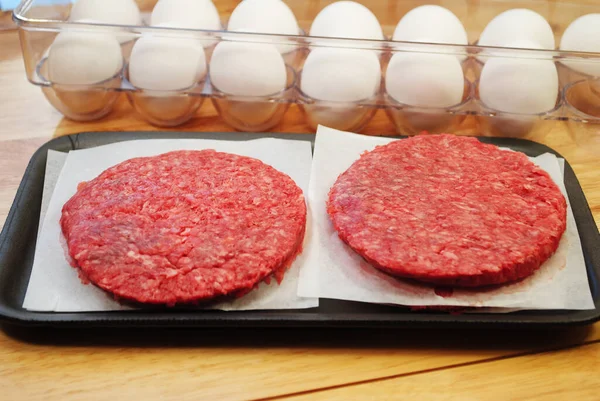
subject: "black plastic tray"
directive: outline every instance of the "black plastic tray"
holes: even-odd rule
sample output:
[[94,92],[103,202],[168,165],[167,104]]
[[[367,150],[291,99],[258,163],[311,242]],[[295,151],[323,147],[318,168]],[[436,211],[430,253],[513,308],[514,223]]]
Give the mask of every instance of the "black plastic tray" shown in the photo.
[[[103,132],[78,134],[54,139],[42,146],[31,158],[0,236],[0,317],[8,322],[26,325],[40,325],[60,327],[138,327],[147,326],[184,327],[419,327],[445,327],[546,328],[590,324],[600,319],[600,236],[582,190],[570,165],[565,165],[565,183],[581,239],[589,280],[596,309],[581,311],[524,311],[507,314],[454,314],[424,311],[415,312],[405,308],[322,299],[318,308],[305,310],[228,312],[199,310],[148,310],[66,313],[47,312],[43,313],[26,311],[22,306],[32,266],[39,220],[47,150],[65,151],[88,148],[120,141],[140,139],[181,138],[202,138],[232,140],[244,140],[261,137],[275,137],[302,140],[314,142],[314,134],[185,133],[179,132]],[[483,141],[506,147],[534,156],[547,152],[558,154],[546,146],[528,141],[509,138],[478,138]]]

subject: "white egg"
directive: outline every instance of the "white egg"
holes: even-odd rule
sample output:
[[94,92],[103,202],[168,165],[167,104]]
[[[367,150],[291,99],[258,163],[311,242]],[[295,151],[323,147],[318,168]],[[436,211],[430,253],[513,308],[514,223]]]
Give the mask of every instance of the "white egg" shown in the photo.
[[204,78],[207,70],[205,53],[203,48],[197,40],[173,37],[160,37],[153,35],[147,35],[139,39],[135,44],[131,54],[129,66],[129,80],[136,87],[142,89],[168,91],[185,89],[193,86]]
[[141,25],[142,22],[139,8],[134,0],[77,0],[72,7],[69,18],[70,21],[78,21],[91,19],[104,24],[131,25]]
[[[228,30],[232,31],[264,33],[282,35],[297,35],[301,33],[295,16],[290,8],[282,0],[244,0],[233,11],[228,22]],[[282,44],[275,44],[281,53],[286,53],[294,50],[298,46]]]
[[410,11],[398,22],[393,35],[393,41],[400,41],[427,42],[435,43],[468,45],[467,34],[461,22],[452,12],[445,8],[435,5],[424,5],[415,8]]
[[151,17],[151,26],[166,26],[175,28],[192,29],[217,30],[221,30],[222,26],[218,12],[211,0],[159,0],[153,10]]
[[[600,14],[588,14],[578,18],[571,23],[565,31],[562,37],[560,45],[560,50],[567,51],[571,51],[592,52],[596,53],[600,52]],[[600,63],[591,61],[582,61],[561,60],[561,62],[573,69],[582,73],[594,76],[600,76]]]
[[387,93],[398,102],[412,106],[441,108],[456,105],[462,101],[464,90],[464,77],[461,65],[456,57],[450,55],[403,52],[394,54],[389,63],[386,74],[385,84]]
[[308,55],[302,71],[301,84],[301,90],[310,97],[320,100],[327,101],[354,102],[371,98],[375,95],[380,86],[381,76],[379,60],[374,52],[362,50],[334,48],[317,48]]
[[512,47],[508,45],[518,40],[530,41],[539,44],[533,48],[554,49],[555,45],[554,35],[552,29],[546,20],[540,14],[528,9],[511,9],[496,16],[484,29],[479,38],[478,45],[483,46]]
[[301,32],[295,16],[290,8],[282,0],[244,0],[235,8],[228,21],[228,30],[234,31],[253,32],[286,35],[297,35]]
[[248,96],[266,96],[275,94],[286,88],[287,76],[286,66],[281,55],[275,46],[270,44],[222,41],[215,47],[210,64],[210,75],[211,83],[220,91],[231,95]]
[[383,40],[384,36],[381,26],[375,15],[366,7],[353,1],[338,1],[327,6],[321,10],[314,20],[310,29],[310,36],[337,37],[344,38]]
[[47,61],[48,65],[48,77],[51,82],[59,84],[84,85],[96,84],[114,77],[121,71],[123,64],[123,58],[120,44],[114,36],[101,33],[66,31],[58,34],[50,48]]
[[[487,106],[498,111],[511,113],[536,114],[548,111],[555,107],[559,89],[558,75],[554,61],[545,59],[530,59],[520,58],[516,57],[489,58],[482,70],[479,85],[479,93],[481,101]],[[508,43],[508,47],[526,47],[528,43]]]

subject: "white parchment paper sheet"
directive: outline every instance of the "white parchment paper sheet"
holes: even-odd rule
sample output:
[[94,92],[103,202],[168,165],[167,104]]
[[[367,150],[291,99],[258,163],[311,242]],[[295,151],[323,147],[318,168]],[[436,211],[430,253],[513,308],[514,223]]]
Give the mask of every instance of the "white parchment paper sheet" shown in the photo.
[[[431,286],[395,279],[372,267],[340,240],[331,223],[325,209],[328,193],[338,176],[346,170],[364,152],[390,142],[395,139],[359,135],[318,127],[308,199],[313,215],[313,221],[316,231],[312,237],[313,245],[319,249],[318,264],[308,265],[302,269],[298,295],[375,303],[415,306],[466,306],[526,309],[594,309],[579,238],[572,211],[569,204],[567,228],[556,253],[536,274],[518,283],[491,290],[479,291],[455,290],[450,297],[437,296]],[[549,173],[566,195],[558,159],[554,155],[546,154],[532,160]]]
[[47,158],[43,191],[42,198],[40,216],[40,222],[38,230],[38,239],[42,230],[44,218],[47,212],[49,204],[61,170],[69,153],[60,152],[52,150],[48,150],[47,154]]
[[[23,306],[28,310],[66,312],[125,310],[131,308],[120,304],[94,285],[82,285],[75,269],[68,264],[63,248],[59,221],[63,204],[74,194],[79,183],[93,179],[107,168],[133,157],[150,156],[176,150],[193,149],[213,149],[257,158],[288,175],[307,193],[312,159],[310,142],[302,141],[262,138],[248,141],[230,141],[191,139],[157,140],[136,140],[69,152],[62,167],[61,155],[49,154],[49,160],[47,164],[46,181],[50,186],[43,191],[52,193],[51,183],[56,180],[56,186],[51,197],[38,239],[32,272]],[[273,279],[270,286],[264,283],[256,290],[239,299],[214,305],[211,309],[232,310],[283,309],[300,309],[318,306],[318,299],[311,297],[298,297],[297,292],[300,266],[316,262],[315,248],[311,247],[310,220],[309,216],[304,250],[289,269],[280,286]]]

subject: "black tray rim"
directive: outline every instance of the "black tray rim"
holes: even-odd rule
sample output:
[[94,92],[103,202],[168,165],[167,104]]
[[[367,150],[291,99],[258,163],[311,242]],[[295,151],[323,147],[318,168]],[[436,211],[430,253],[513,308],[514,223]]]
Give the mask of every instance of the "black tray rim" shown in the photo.
[[[191,311],[148,311],[140,310],[126,311],[69,313],[61,312],[32,312],[0,302],[0,321],[20,326],[49,326],[58,328],[109,327],[197,327],[216,328],[239,327],[313,327],[333,328],[337,327],[376,328],[382,327],[423,328],[431,327],[451,328],[549,329],[588,325],[600,320],[600,296],[595,296],[595,309],[579,311],[528,311],[505,314],[493,314],[477,313],[456,315],[445,313],[411,311],[396,307],[391,312],[372,314],[367,313],[339,314],[335,317],[323,315],[315,309],[301,311],[250,311],[238,312],[204,311],[198,313]],[[31,192],[36,183],[32,177],[41,166],[42,178],[48,149],[69,150],[96,146],[135,139],[196,139],[200,138],[243,141],[265,137],[309,141],[314,145],[315,134],[293,133],[186,132],[166,131],[91,131],[54,138],[38,148],[29,161],[0,235],[0,274],[6,267],[6,261],[11,252],[9,239],[19,235],[19,212],[25,196]],[[584,250],[590,285],[596,294],[600,291],[600,248],[600,235],[582,189],[569,163],[565,158],[565,177],[570,176],[570,186],[565,182]],[[530,154],[552,153],[564,159],[558,152],[542,144],[528,140],[515,138],[477,137],[480,141],[506,147],[528,147],[535,151]],[[322,299],[321,303],[337,304],[350,302]],[[583,202],[576,210],[572,198]],[[34,216],[39,222],[39,206]],[[391,137],[401,139],[408,136],[398,135]]]

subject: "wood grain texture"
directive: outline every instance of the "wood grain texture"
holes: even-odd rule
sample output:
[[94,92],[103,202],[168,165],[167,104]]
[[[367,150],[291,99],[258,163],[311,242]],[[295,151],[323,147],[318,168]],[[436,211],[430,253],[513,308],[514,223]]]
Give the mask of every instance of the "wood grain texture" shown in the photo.
[[134,397],[142,399],[171,401],[204,399],[217,400],[253,400],[426,371],[464,364],[526,354],[536,350],[551,349],[592,341],[599,338],[598,328],[593,327],[566,332],[549,333],[535,332],[531,333],[476,331],[467,332],[355,330],[351,331],[331,330],[239,330],[235,331],[193,330],[84,331],[10,331],[0,337],[0,387],[9,400],[54,401],[124,399]]
[[27,157],[20,157],[16,155],[31,155],[48,139],[44,138],[34,138],[25,140],[16,140],[0,141],[0,225],[3,225],[28,162]]
[[[24,330],[6,326],[0,332],[0,400],[117,400],[131,398],[154,400],[250,400],[307,392],[305,399],[382,399],[396,395],[426,395],[417,399],[438,399],[442,386],[431,386],[442,382],[445,399],[491,399],[510,390],[515,399],[535,399],[536,395],[562,394],[564,400],[575,385],[575,399],[592,399],[598,383],[577,372],[589,371],[593,380],[600,372],[598,345],[536,355],[532,352],[578,345],[600,340],[600,323],[591,327],[550,333],[528,333],[473,331],[430,331],[238,330],[223,331],[215,330],[52,331],[45,329]],[[54,137],[85,131],[138,130],[158,130],[141,119],[122,96],[113,112],[102,120],[84,124],[66,120],[47,103],[40,90],[27,82],[16,32],[2,32],[0,36],[0,164],[0,223],[3,223],[29,158],[42,143]],[[549,145],[563,154],[573,166],[584,189],[597,223],[600,217],[600,141],[583,146],[575,144],[573,128],[562,122],[553,122],[539,127],[530,135],[530,139]],[[176,131],[232,131],[218,117],[213,105],[207,100],[193,120]],[[491,16],[477,9],[478,0],[452,1],[440,0],[433,3],[463,7],[454,10],[469,20],[469,33],[477,32]],[[399,3],[387,0],[372,0],[368,5],[385,15],[384,28],[390,34],[396,19],[419,1]],[[303,27],[329,0],[291,0]],[[309,132],[299,109],[294,105],[274,132]],[[372,135],[392,135],[395,129],[381,110],[363,131]],[[572,19],[578,10],[561,11],[553,2],[542,3],[558,31],[564,30],[561,14]],[[463,134],[478,134],[481,121],[469,116],[459,130]],[[236,6],[238,0],[218,0],[225,16]],[[139,0],[149,7],[157,0]],[[386,378],[370,384],[351,385]],[[566,375],[565,381],[557,380],[558,375]]]
[[398,378],[345,387],[339,389],[321,392],[313,392],[298,396],[279,398],[288,401],[320,400],[335,401],[364,400],[405,400],[409,399],[445,401],[506,401],[510,400],[527,401],[563,401],[567,399],[580,400],[600,400],[600,382],[597,375],[600,358],[600,343],[595,343],[580,347],[488,362],[483,364],[474,364],[416,375],[409,375]]

